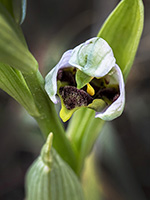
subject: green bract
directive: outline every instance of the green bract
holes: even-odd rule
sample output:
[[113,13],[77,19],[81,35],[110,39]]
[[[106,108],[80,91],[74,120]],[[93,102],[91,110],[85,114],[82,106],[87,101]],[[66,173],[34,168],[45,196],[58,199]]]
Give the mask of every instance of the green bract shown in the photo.
[[54,103],[58,103],[57,94],[61,100],[62,108],[60,112],[60,116],[63,121],[67,121],[75,111],[81,107],[87,107],[96,110],[96,116],[105,120],[111,120],[119,116],[123,112],[125,98],[124,85],[123,77],[121,71],[115,62],[115,59],[111,48],[106,41],[101,38],[95,37],[83,43],[72,50],[67,51],[62,57],[58,64],[52,69],[46,77],[46,81],[45,88],[49,96]]
[[64,200],[83,200],[83,196],[82,189],[81,185],[77,177],[72,170],[60,157],[57,153],[52,147],[52,132],[48,137],[46,144],[44,145],[42,149],[41,154],[32,165],[29,170],[27,174],[26,183],[26,200],[55,200],[59,199]]
[[142,0],[122,0],[114,10],[109,16],[104,24],[100,30],[97,37],[101,37],[107,41],[111,46],[113,50],[117,63],[121,69],[124,77],[126,79],[133,63],[135,55],[136,54],[139,43],[143,29],[144,15],[143,3]]

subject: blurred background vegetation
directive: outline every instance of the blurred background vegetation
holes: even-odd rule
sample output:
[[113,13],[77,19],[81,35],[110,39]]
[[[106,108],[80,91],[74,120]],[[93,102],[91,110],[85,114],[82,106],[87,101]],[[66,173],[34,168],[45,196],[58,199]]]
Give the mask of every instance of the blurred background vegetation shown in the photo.
[[[95,162],[96,164],[96,176],[100,178],[98,187],[101,193],[101,200],[146,200],[150,199],[150,103],[150,11],[150,0],[144,0],[145,10],[145,25],[143,35],[137,55],[126,85],[126,104],[124,114],[119,118],[106,124],[96,144],[94,149],[96,156]],[[64,51],[71,48],[92,37],[96,36],[102,24],[108,15],[119,2],[119,0],[78,0],[74,1],[64,0],[39,0],[35,1],[28,1],[27,10],[27,15],[25,21],[22,26],[29,48],[39,63],[42,74],[45,75],[57,63]],[[44,141],[35,121],[11,98],[0,89],[0,183],[0,200],[20,200],[24,199],[24,177],[28,168],[37,156]],[[89,199],[94,200],[94,198],[89,197]],[[91,179],[91,187],[93,183]]]

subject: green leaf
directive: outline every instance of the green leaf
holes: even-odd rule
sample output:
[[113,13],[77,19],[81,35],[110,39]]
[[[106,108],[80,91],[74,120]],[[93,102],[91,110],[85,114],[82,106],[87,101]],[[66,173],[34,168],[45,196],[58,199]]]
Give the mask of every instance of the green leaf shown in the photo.
[[28,111],[31,116],[38,116],[39,114],[34,102],[33,98],[30,92],[22,75],[19,71],[15,70],[11,67],[7,65],[0,63],[0,88],[4,90],[6,92],[16,100]]
[[0,1],[5,7],[18,24],[22,24],[25,18],[26,14],[26,7],[27,1],[25,0],[0,0]]
[[27,4],[26,0],[12,0],[13,8],[13,12],[15,20],[18,24],[22,24],[25,18],[26,14],[26,4]]
[[98,37],[101,37],[106,40],[113,50],[117,63],[121,69],[123,73],[125,79],[127,78],[128,74],[133,63],[136,52],[138,47],[142,32],[143,28],[144,14],[144,12],[142,0],[122,0],[118,5],[114,11],[109,16],[98,34]]
[[38,66],[37,62],[28,49],[23,35],[20,28],[15,22],[11,16],[7,11],[4,6],[0,3],[0,50],[0,62],[7,64],[21,71],[28,73],[30,73],[37,70]]

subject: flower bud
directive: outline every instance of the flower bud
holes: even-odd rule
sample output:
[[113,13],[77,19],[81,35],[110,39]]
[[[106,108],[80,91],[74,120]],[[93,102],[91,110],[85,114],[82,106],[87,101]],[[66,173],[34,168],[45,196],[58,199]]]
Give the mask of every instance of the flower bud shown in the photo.
[[83,198],[82,189],[77,177],[67,163],[64,162],[57,153],[52,147],[52,138],[53,136],[51,132],[49,136],[46,143],[43,147],[41,151],[41,155],[36,159],[29,169],[27,173],[26,182],[26,200],[79,200],[83,200]]

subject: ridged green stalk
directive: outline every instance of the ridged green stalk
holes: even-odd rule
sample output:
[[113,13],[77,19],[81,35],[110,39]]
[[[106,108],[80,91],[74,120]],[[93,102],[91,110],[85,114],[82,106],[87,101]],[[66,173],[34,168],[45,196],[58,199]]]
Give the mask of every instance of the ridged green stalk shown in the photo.
[[51,102],[44,89],[44,80],[40,72],[38,70],[36,73],[24,74],[23,75],[30,90],[33,96],[33,98],[40,114],[41,115],[36,116],[32,116],[36,119],[42,132],[45,138],[47,138],[49,132],[53,132],[54,136],[53,146],[62,158],[74,169],[76,168],[76,159],[72,148],[70,142],[66,136],[65,133],[64,129],[60,120],[57,114],[53,103]]

